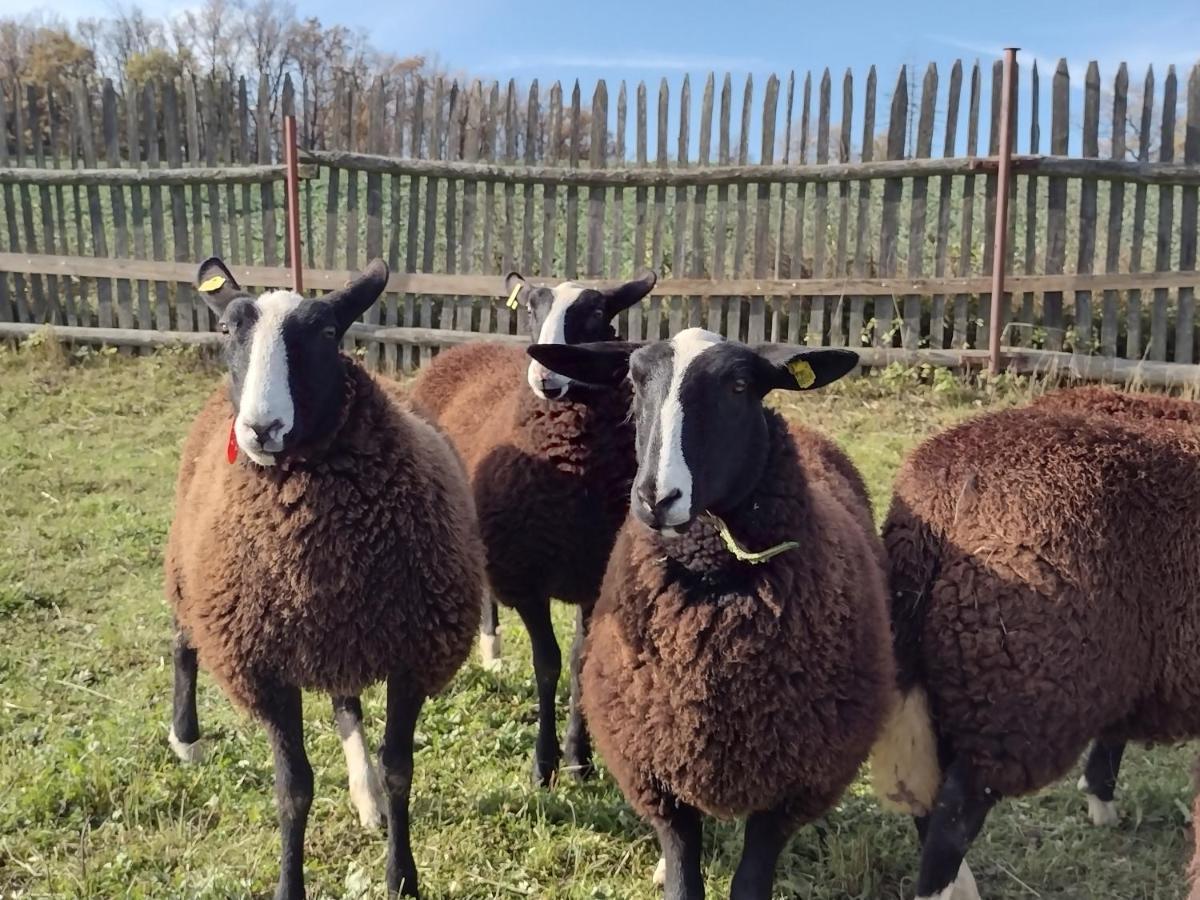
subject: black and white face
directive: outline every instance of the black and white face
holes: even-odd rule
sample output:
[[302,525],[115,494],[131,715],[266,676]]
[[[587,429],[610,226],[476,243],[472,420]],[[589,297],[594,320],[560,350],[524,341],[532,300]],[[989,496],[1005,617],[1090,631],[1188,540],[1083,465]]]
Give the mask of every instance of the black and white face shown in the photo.
[[[528,284],[519,273],[510,273],[506,279],[506,291],[528,310],[530,336],[536,344],[577,344],[615,340],[617,335],[612,323],[618,314],[644,298],[654,286],[656,278],[655,272],[647,271],[638,278],[609,290],[592,289],[573,282],[564,282],[553,288]],[[533,359],[528,366],[527,380],[534,393],[544,399],[563,399],[571,389],[571,379],[551,371]]]
[[387,282],[387,267],[379,259],[370,264],[361,276],[345,288],[318,298],[305,298],[290,290],[269,291],[255,298],[243,290],[218,258],[204,261],[197,276],[201,294],[219,318],[223,355],[230,374],[232,402],[236,410],[234,433],[238,446],[255,464],[270,466],[291,449],[313,444],[336,426],[343,401],[343,362],[339,350],[341,338],[354,320],[377,299]]
[[858,365],[858,355],[848,350],[805,350],[770,344],[752,348],[696,327],[681,332],[670,340],[641,346],[617,343],[571,347],[530,347],[528,353],[548,367],[584,383],[615,384],[627,376],[633,385],[637,464],[631,499],[632,513],[647,526],[667,536],[678,536],[705,510],[721,515],[739,506],[761,479],[769,448],[763,398],[773,389],[811,390],[835,381]]

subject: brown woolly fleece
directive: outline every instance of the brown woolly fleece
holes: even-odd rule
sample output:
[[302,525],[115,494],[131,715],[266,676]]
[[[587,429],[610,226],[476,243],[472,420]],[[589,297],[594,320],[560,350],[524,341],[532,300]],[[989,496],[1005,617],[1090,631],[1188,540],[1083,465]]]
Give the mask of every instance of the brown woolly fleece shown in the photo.
[[588,606],[595,601],[617,531],[626,514],[634,471],[634,427],[629,418],[629,390],[573,386],[567,399],[550,401],[534,396],[525,379],[529,360],[522,346],[483,343],[459,346],[439,355],[422,371],[411,393],[413,404],[441,425],[462,455],[469,473],[487,557],[487,574],[498,601],[516,607],[550,598]]
[[1030,407],[987,414],[929,439],[912,453],[899,473],[884,535],[890,560],[894,630],[901,689],[924,685],[941,748],[968,761],[980,786],[1011,796],[1036,790],[1064,776],[1091,739],[1170,741],[1200,735],[1200,602],[1200,557],[1195,552],[1200,511],[1200,431],[1177,425],[1195,414],[1172,398],[1121,396],[1109,391],[1092,389],[1052,393]]
[[462,466],[448,442],[430,424],[396,405],[394,387],[383,387],[359,367],[347,361],[342,424],[323,444],[264,469],[240,455],[234,464],[227,463],[226,447],[234,414],[225,385],[213,393],[194,422],[184,446],[166,560],[166,593],[206,668],[212,672],[235,702],[257,712],[271,686],[292,685],[339,695],[357,695],[369,685],[400,672],[426,696],[441,691],[469,654],[481,611],[482,553]]
[[583,704],[596,745],[632,806],[653,821],[677,799],[717,817],[739,817],[782,805],[797,824],[817,818],[834,803],[866,758],[886,713],[893,680],[881,550],[861,479],[844,475],[854,467],[831,442],[768,411],[770,447],[765,473],[747,500],[725,520],[741,545],[757,551],[791,539],[801,545],[757,566],[739,562],[729,553],[708,518],[699,519],[682,538],[666,539],[629,517],[619,534],[585,648]]

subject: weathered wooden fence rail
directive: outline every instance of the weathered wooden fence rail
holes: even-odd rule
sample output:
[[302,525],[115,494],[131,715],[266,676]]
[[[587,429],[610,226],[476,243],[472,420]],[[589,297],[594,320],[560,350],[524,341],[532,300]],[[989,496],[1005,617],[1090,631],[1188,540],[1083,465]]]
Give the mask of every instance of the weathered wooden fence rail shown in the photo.
[[[756,101],[755,84],[708,76],[694,104],[690,84],[616,88],[599,81],[586,107],[582,90],[454,83],[413,79],[336,90],[337,119],[323,146],[302,149],[301,212],[306,289],[335,287],[373,255],[386,257],[394,273],[386,297],[360,328],[369,362],[408,368],[464,334],[522,335],[525,310],[510,311],[501,300],[501,275],[514,268],[536,277],[611,280],[652,264],[663,277],[657,290],[620,323],[624,333],[639,339],[698,323],[747,339],[862,347],[868,360],[971,361],[987,346],[999,128],[1000,64],[986,92],[984,68],[955,63],[946,79],[931,65],[918,83],[903,69],[881,111],[875,70],[857,82],[847,71],[836,94],[832,74],[768,79]],[[0,85],[0,334],[24,333],[37,323],[165,334],[206,332],[213,323],[189,286],[197,259],[220,253],[249,286],[289,284],[278,115],[299,111],[290,79],[275,113],[262,84],[182,81],[119,92],[109,82],[53,93],[39,85]],[[1159,86],[1152,71],[1132,88],[1124,65],[1103,89],[1097,66],[1088,67],[1076,111],[1065,62],[1047,79],[1027,68],[1015,99],[1030,105],[1026,135],[1014,135],[1003,343],[1012,364],[1034,369],[1068,350],[1073,371],[1108,374],[1194,362],[1197,204],[1200,189],[1200,66],[1181,82],[1172,68]]]

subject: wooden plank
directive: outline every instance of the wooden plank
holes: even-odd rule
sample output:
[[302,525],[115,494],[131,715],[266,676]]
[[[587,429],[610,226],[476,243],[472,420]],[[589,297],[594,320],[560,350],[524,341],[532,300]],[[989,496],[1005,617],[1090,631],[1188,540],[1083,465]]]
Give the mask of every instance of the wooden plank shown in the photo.
[[[543,224],[541,274],[543,278],[552,278],[556,270],[557,218],[558,204],[556,183],[546,183],[543,193]],[[562,95],[560,82],[555,82],[551,88],[549,102],[548,138],[546,142],[545,159],[547,165],[554,166],[558,161],[561,133],[562,111]]]
[[[517,102],[517,91],[515,81],[510,79],[507,86],[505,97],[505,162],[510,165],[516,164],[517,156],[518,109]],[[516,211],[514,185],[506,185],[504,196],[505,217],[503,233],[504,271],[508,272],[516,268],[515,245]],[[522,305],[516,311],[516,332],[524,334],[529,331],[528,310]],[[559,119],[561,123],[561,90]]]
[[[497,157],[498,130],[500,101],[499,83],[494,80],[481,104],[481,135],[480,140],[481,152],[488,161],[495,161]],[[487,182],[484,189],[484,206],[481,249],[484,273],[500,275],[507,273],[497,273],[492,241],[495,219],[495,183]],[[501,304],[498,308],[479,297],[481,330],[508,334],[511,330],[511,315],[506,305]],[[529,109],[534,121],[528,124],[536,141],[539,112],[537,99],[538,88],[536,78],[529,90]],[[526,218],[531,229],[534,221],[532,208],[528,208]],[[525,262],[526,271],[532,271],[533,260],[530,256]],[[532,142],[527,139],[527,155],[533,151]],[[532,190],[532,184],[526,190]]]
[[[64,160],[60,161],[59,151],[61,147],[59,132],[63,111],[59,108],[52,88],[47,87],[46,95],[50,133],[51,161],[55,170],[59,170],[63,161],[70,167],[71,160],[69,151]],[[66,254],[71,253],[67,223],[65,193],[63,185],[54,185],[55,209],[58,233],[57,247],[59,252]],[[65,322],[69,325],[78,324],[79,319],[76,309],[74,285],[68,280],[60,280],[59,289],[62,298]],[[128,104],[132,108],[136,108],[136,102]],[[4,302],[0,297],[0,307]]]
[[[522,246],[521,265],[524,273],[534,273],[538,259],[535,252],[535,238],[537,219],[535,213],[535,184],[528,183],[523,186]],[[539,129],[541,123],[538,84],[535,78],[529,88],[526,106],[524,160],[526,165],[531,165],[536,161]]]
[[[0,270],[0,321],[28,321],[27,313],[23,316],[17,307],[25,305],[28,294],[27,282],[23,274],[13,273],[11,294],[9,291],[8,273]],[[6,248],[11,252],[20,251],[20,246],[17,224],[17,210],[14,191],[11,183],[6,182],[2,184],[7,232]],[[7,133],[0,142],[0,165],[9,166],[9,155]],[[0,82],[0,123],[8,123],[4,85]]]
[[[477,227],[478,183],[468,180],[463,184],[463,208],[461,224],[462,236],[460,270],[465,273],[479,271],[475,259],[475,240]],[[472,83],[464,112],[463,159],[469,161],[478,159],[480,152],[482,109],[484,103],[481,83],[477,80]],[[472,330],[473,304],[471,296],[459,297],[456,307],[454,329],[467,331]]]
[[[578,188],[575,184],[567,187],[566,208],[566,240],[564,265],[566,278],[576,278],[581,273],[578,258],[579,228],[579,201]],[[581,89],[577,78],[572,89],[569,125],[568,164],[571,169],[579,169],[582,139],[581,110]]]
[[[1064,178],[1051,178],[1048,184],[1046,274],[1061,274],[1064,270],[1066,247],[1066,232],[1067,182]],[[1060,58],[1053,80],[1052,96],[1051,153],[1065,155],[1068,151],[1069,119],[1069,75],[1066,60]],[[1044,321],[1046,332],[1045,348],[1056,351],[1062,349],[1064,340],[1063,296],[1056,291],[1044,297]]]
[[[779,204],[776,219],[777,228],[773,256],[773,276],[779,278],[783,272],[790,276],[791,272],[790,263],[785,248],[787,244],[787,213],[789,186],[781,183],[779,193]],[[782,144],[783,151],[781,161],[785,166],[790,164],[795,85],[794,70],[789,73],[785,105],[784,136]],[[782,342],[784,338],[784,319],[786,303],[780,298],[771,303],[771,319],[770,338],[772,342]]]
[[[744,183],[739,186],[737,204],[737,220],[734,232],[734,242],[732,262],[732,269],[735,278],[739,277],[745,269],[748,220],[749,215],[748,201],[751,184]],[[738,164],[743,166],[748,164],[749,136],[753,98],[753,78],[748,74],[744,88],[738,151]],[[742,339],[742,325],[744,297],[729,297],[726,322],[726,337],[736,340]]]
[[[163,133],[166,162],[169,168],[179,169],[183,166],[182,145],[177,87],[175,82],[169,81],[163,85]],[[176,262],[192,261],[188,232],[187,202],[184,187],[174,184],[169,189],[173,238],[173,255]],[[193,279],[189,278],[175,286],[175,299],[176,330],[189,331],[195,328],[195,309],[193,301],[194,293],[192,289]]]
[[[1134,214],[1129,269],[1132,274],[1141,271],[1146,229],[1147,187],[1139,184],[1135,189]],[[1133,290],[1127,297],[1127,336],[1125,356],[1129,358],[1143,358],[1141,293]],[[1149,160],[1151,136],[1151,125],[1155,94],[1153,69],[1149,66],[1143,85],[1142,111],[1139,130],[1139,161],[1144,162]]]
[[[1096,230],[1098,211],[1098,185],[1095,179],[1083,179],[1080,189],[1079,238],[1076,263],[1076,272],[1089,274],[1093,271],[1096,246]],[[1100,79],[1097,62],[1093,61],[1088,66],[1085,78],[1082,144],[1083,157],[1094,158],[1099,155]],[[1093,331],[1092,294],[1081,290],[1075,294],[1075,353],[1092,353]]]
[[[383,175],[369,172],[366,177],[366,211],[365,262],[383,257]],[[382,78],[377,76],[372,83],[367,100],[368,127],[367,132],[367,144],[371,152],[383,154],[388,151],[388,141],[385,129],[387,99]],[[363,316],[363,322],[374,325],[382,324],[384,308],[387,302],[386,297],[383,303],[375,303],[367,309]],[[370,370],[382,368],[383,359],[378,346],[367,345],[365,363]],[[285,107],[283,115],[288,115]]]
[[[268,73],[260,73],[257,100],[257,110],[255,119],[257,142],[257,163],[262,164],[273,163],[271,139],[273,131],[270,103],[270,89]],[[264,183],[260,186],[263,259],[268,266],[275,265],[279,258],[277,250],[277,234],[275,188],[273,183]],[[356,217],[348,214],[348,221],[352,218],[357,222]],[[348,109],[353,111],[353,105],[348,103]],[[348,187],[348,206],[351,192]],[[349,258],[351,254],[348,245],[347,252]],[[351,179],[356,188],[356,179]]]
[[[708,230],[707,200],[708,186],[696,186],[694,198],[695,210],[692,219],[692,265],[690,271],[691,277],[698,278],[707,275],[705,236]],[[706,79],[701,104],[699,131],[698,162],[702,167],[710,164],[711,154],[715,74],[710,72]],[[689,301],[688,327],[700,327],[706,324],[703,318],[703,305],[699,297],[692,296]],[[719,332],[719,312],[718,308],[717,326],[714,330]]]
[[[646,265],[647,191],[646,187],[638,185],[635,190],[635,224],[633,260],[633,269],[637,270]],[[645,82],[641,81],[638,85],[636,97],[636,163],[639,168],[647,165],[647,92]],[[630,309],[628,319],[629,339],[635,341],[643,340],[645,333],[645,308],[648,304],[644,302],[636,305]]]
[[[74,98],[76,110],[76,117],[84,163],[87,167],[96,167],[97,155],[87,93],[83,81],[76,81],[74,87]],[[93,255],[99,257],[109,256],[105,217],[102,210],[99,188],[92,186],[87,189],[88,212],[91,225]],[[114,321],[112,302],[112,282],[106,279],[96,281],[98,322],[101,327],[111,326]]]
[[[218,99],[218,85],[215,79],[210,78],[205,81],[203,96],[202,111],[205,128],[203,147],[203,167],[214,168],[218,165],[218,155],[223,150],[224,140],[223,119]],[[221,188],[216,182],[207,184],[208,217],[210,233],[210,241],[208,245],[208,255],[223,256],[224,240],[224,216],[221,210]]]
[[[1122,238],[1125,198],[1124,183],[1110,181],[1105,266],[1105,273],[1119,272],[1122,250]],[[1126,153],[1126,124],[1128,113],[1128,68],[1123,62],[1119,67],[1113,86],[1112,128],[1110,133],[1111,155],[1113,159],[1123,159]],[[1101,354],[1110,357],[1116,356],[1119,332],[1118,307],[1118,294],[1114,291],[1105,291],[1103,298],[1103,304],[1101,328]]]
[[[677,185],[674,189],[674,220],[672,224],[673,248],[671,272],[673,276],[686,275],[686,255],[688,187]],[[685,166],[689,164],[690,113],[691,101],[690,78],[685,74],[681,88],[679,105],[680,115],[676,159],[677,165]],[[684,329],[683,297],[669,297],[668,336],[673,335]]]
[[[899,214],[904,182],[899,179],[889,179],[884,185],[880,232],[879,272],[885,278],[894,275],[897,270],[897,250],[899,227]],[[907,82],[907,67],[902,66],[892,97],[886,151],[888,159],[901,159],[905,152],[908,103]],[[875,323],[874,346],[891,345],[894,299],[882,298],[875,301]]]
[[[846,291],[881,296],[912,293],[928,294],[936,291],[977,293],[990,287],[990,276],[978,275],[967,277],[931,278],[885,277],[811,279],[738,278],[719,281],[712,279],[669,278],[659,281],[652,293],[658,296],[693,294],[708,297],[734,293],[745,296],[809,296]],[[196,274],[193,262],[149,262],[130,259],[55,256],[0,251],[0,270],[68,277],[143,279],[186,282]],[[1168,290],[1200,285],[1200,272],[1191,270],[1137,273],[1012,276],[1014,290],[1123,290],[1161,287]],[[390,275],[386,291],[428,294],[439,297],[469,294],[498,298],[504,296],[501,280],[485,275],[453,275],[398,272]],[[287,287],[290,283],[290,269],[281,266],[243,265],[229,267],[240,283],[266,287]],[[335,289],[359,273],[345,269],[321,270],[306,273],[306,282],[314,289]],[[609,288],[620,282],[610,279],[580,279],[580,285]]]
[[[444,205],[444,227],[441,232],[445,242],[445,259],[443,271],[453,275],[457,270],[459,241],[457,216],[458,206],[457,194],[458,182],[450,178],[446,183],[446,199]],[[457,159],[460,153],[462,126],[462,96],[458,83],[453,81],[449,92],[446,125],[447,132],[446,147],[446,158]],[[457,303],[456,299],[441,302],[438,318],[438,328],[453,329]]]
[[[106,162],[109,167],[116,168],[121,165],[117,120],[117,97],[111,80],[105,78],[102,89],[102,128],[105,145]],[[109,195],[116,257],[126,258],[130,256],[130,237],[127,220],[124,192],[119,186],[110,189]],[[131,281],[124,279],[116,282],[116,325],[121,328],[134,328],[134,317]],[[48,247],[49,252],[53,253],[53,247]]]
[[[39,87],[27,84],[27,101],[29,116],[29,128],[32,140],[36,167],[42,170],[46,164]],[[54,212],[49,186],[43,184],[39,189],[39,219],[41,226],[41,244],[49,254],[55,253]],[[58,278],[47,278],[46,283],[46,305],[42,311],[41,320],[48,322],[63,322],[63,309]]]
[[[1197,262],[1198,193],[1197,187],[1186,187],[1182,189],[1181,205],[1179,269],[1185,271],[1195,270]],[[1186,105],[1186,121],[1183,151],[1185,164],[1200,165],[1200,63],[1192,67],[1189,78]],[[1195,287],[1184,287],[1179,290],[1179,299],[1175,362],[1191,364],[1193,357],[1195,314]]]
[[[289,73],[284,79],[279,108],[280,115],[278,122],[280,143],[277,156],[282,160],[286,160],[287,152],[283,139],[285,129],[283,123],[288,116],[295,116],[295,105],[294,88]],[[282,208],[283,261],[285,265],[292,266],[290,236],[291,228],[287,186],[285,181]],[[300,126],[297,121],[297,152],[301,143]],[[303,247],[303,236],[299,245]],[[383,304],[376,304],[377,308]],[[381,148],[386,152],[386,147]]]
[[[142,133],[139,112],[142,107],[141,96],[129,87],[126,99],[126,138],[129,168],[134,169],[139,167],[141,160]],[[135,184],[130,189],[130,206],[133,229],[132,234],[132,252],[134,259],[147,259],[146,222],[146,211],[143,199],[143,189]],[[150,329],[155,325],[150,305],[149,283],[144,280],[137,280],[137,328]]]
[[[588,188],[588,251],[587,274],[592,277],[602,275],[604,271],[605,242],[604,237],[605,210],[607,188]],[[599,170],[606,168],[608,105],[607,89],[604,79],[599,79],[594,90],[591,111],[591,132],[589,140],[589,164],[592,169]]]
[[[908,274],[913,277],[921,277],[924,273],[924,260],[926,239],[928,178],[914,178],[912,184],[911,212],[908,251]],[[938,79],[936,64],[930,63],[927,68],[923,80],[915,149],[917,158],[929,158],[931,154]],[[916,348],[921,342],[921,297],[909,295],[904,301],[901,343],[905,348]]]
[[[757,186],[757,196],[754,229],[754,277],[766,277],[772,270],[771,253],[768,247],[768,237],[770,233],[771,197],[771,186],[769,182],[760,182]],[[774,160],[775,133],[778,104],[779,80],[773,73],[767,80],[763,99],[761,160],[763,165],[772,165]],[[747,332],[748,340],[752,345],[766,340],[766,298],[755,296],[750,300]]]
[[[805,271],[804,244],[806,217],[807,183],[800,183],[797,187],[793,233],[793,240],[789,273],[794,278],[803,276]],[[796,167],[801,168],[807,164],[808,152],[812,86],[811,72],[805,72],[798,153]],[[789,301],[788,343],[800,344],[803,305],[797,300]],[[868,84],[868,98],[873,110],[874,94],[873,68],[872,77]],[[871,154],[869,142],[863,148],[864,158],[870,160]],[[869,185],[869,181],[862,184]]]
[[[437,232],[437,218],[440,183],[438,179],[429,179],[426,185],[424,216],[424,239],[420,272],[426,273],[434,272],[434,267]],[[434,83],[432,124],[428,142],[428,156],[432,159],[441,159],[443,150],[445,81],[440,75]],[[420,301],[420,326],[427,329],[433,326],[433,301],[431,295],[425,294]],[[432,357],[429,347],[422,347],[420,353],[420,366],[426,365]]]
[[[717,188],[716,210],[714,232],[712,273],[715,280],[722,280],[725,274],[728,207],[728,186],[722,185]],[[727,72],[723,79],[720,105],[718,139],[718,163],[726,166],[730,160],[731,77]],[[708,303],[706,327],[716,333],[729,333],[723,331],[723,316],[726,299],[714,299]]]
[[[939,198],[934,270],[935,278],[946,275],[951,225],[953,178],[949,176],[942,176],[939,183]],[[956,59],[951,69],[948,87],[943,152],[943,157],[953,157],[955,152],[962,83],[962,61]],[[933,296],[930,320],[929,346],[936,349],[945,348],[946,296],[940,293]]]
[[[958,273],[961,278],[971,273],[972,267],[975,185],[974,175],[963,178],[962,192],[960,204],[961,214]],[[979,65],[977,61],[972,67],[968,116],[967,155],[976,155],[978,148],[978,132],[981,82]],[[955,296],[955,310],[951,342],[951,349],[962,349],[968,347],[970,322],[969,313],[969,297],[965,292]]]
[[[664,240],[666,217],[666,186],[659,186],[654,189],[654,212],[651,253],[651,264],[659,273],[665,270]],[[668,164],[667,141],[668,137],[669,89],[666,78],[661,81],[658,96],[657,121],[657,163],[660,168],[666,168]],[[647,340],[659,340],[664,336],[662,329],[663,319],[661,298],[652,296],[648,304],[647,315]]]
[[[404,192],[402,178],[392,175],[388,181],[390,223],[387,256],[390,271],[398,271],[402,265],[401,254],[401,244],[404,219]],[[394,95],[394,114],[390,131],[386,127],[386,113],[384,125],[385,135],[390,134],[389,151],[393,156],[402,156],[404,152],[404,132],[407,108],[406,80],[399,80]],[[398,294],[390,293],[385,296],[383,320],[388,327],[400,327],[402,298]],[[401,364],[398,347],[385,345],[383,349],[383,368],[388,374],[395,375],[401,371]],[[306,222],[311,224],[311,210],[306,215]]]
[[[146,164],[151,169],[158,168],[160,161],[159,138],[162,132],[159,126],[156,90],[154,82],[147,82],[142,95],[142,119],[143,137],[146,149]],[[149,189],[149,205],[151,236],[151,255],[155,261],[166,260],[165,241],[165,229],[162,190],[152,185]],[[172,326],[168,287],[164,281],[157,281],[154,285],[155,298],[154,325],[157,330],[172,330]]]
[[[838,226],[833,275],[839,277],[850,275],[847,260],[849,238],[850,206],[850,183],[843,182],[838,185]],[[851,70],[847,69],[843,78],[841,125],[838,143],[838,160],[843,164],[849,161],[852,138],[853,104],[853,78]],[[835,300],[830,315],[829,329],[830,337],[829,343],[834,346],[844,346],[848,342],[843,330],[845,295],[839,295]]]
[[[417,272],[417,260],[421,204],[421,178],[414,174],[409,180],[406,239],[405,272]],[[414,97],[411,111],[410,154],[414,158],[421,155],[424,137],[425,80],[417,75],[414,80]],[[416,297],[411,293],[404,291],[403,324],[410,327],[416,325]],[[401,368],[407,373],[414,371],[416,356],[407,346],[401,353]]]
[[[41,319],[46,306],[44,279],[39,276],[30,278],[30,293],[26,296],[17,296],[18,315],[21,321],[32,322]],[[33,218],[33,203],[30,190],[27,186],[21,185],[19,191],[21,203],[21,219],[24,235],[24,245],[27,252],[37,252],[38,244]],[[25,108],[20,95],[20,84],[14,86],[13,104],[17,165],[23,168],[25,164]]]
[[[238,155],[244,166],[254,162],[253,144],[251,144],[249,126],[250,114],[245,77],[238,80]],[[244,241],[244,260],[248,263],[253,263],[257,259],[254,251],[258,242],[253,239],[252,196],[250,184],[242,185],[240,213],[241,229]],[[336,211],[336,204],[332,204],[327,208]],[[334,177],[332,171],[329,175],[332,183]]]
[[[332,269],[336,267],[338,240],[341,171],[338,167],[332,166],[326,169],[327,188],[326,205],[325,256],[325,268]],[[334,135],[340,135],[343,129],[342,120],[347,114],[341,98],[344,91],[344,77],[339,73],[334,84],[333,95],[334,99],[331,122],[331,128]],[[415,233],[414,223],[410,217],[410,235]],[[414,270],[414,266],[410,264],[409,271]],[[416,191],[415,184],[413,188],[414,196]],[[414,175],[413,182],[418,180]]]
[[[828,184],[817,184],[815,190],[813,240],[813,276],[817,278],[829,277],[828,254]],[[819,88],[816,160],[819,165],[829,164],[831,85],[831,77],[828,67],[823,72]],[[820,346],[824,342],[826,298],[820,295],[811,300],[806,343],[810,346]]]
[[[982,271],[988,273],[992,272],[995,242],[995,225],[997,205],[997,175],[990,171],[985,178],[984,193],[985,200],[983,222]],[[989,112],[988,155],[995,158],[999,151],[1000,110],[1002,89],[1003,65],[1001,60],[997,59],[992,62],[991,97]],[[992,295],[988,292],[980,296],[975,345],[981,348],[989,345],[990,337]],[[1004,313],[1003,298],[998,298],[1002,308],[1000,320],[1003,334]]]
[[[1024,273],[1031,274],[1036,270],[1038,249],[1041,244],[1038,227],[1038,179],[1032,175],[1025,177],[1026,186],[1025,197],[1025,234]],[[1038,67],[1036,59],[1031,67],[1030,84],[1030,153],[1037,154],[1040,144],[1040,91]],[[1021,327],[1015,331],[1010,341],[1012,345],[1032,344],[1036,322],[1033,293],[1025,293],[1022,298],[1022,304],[1019,320]]]
[[[623,187],[618,186],[613,189],[613,223],[610,235],[611,246],[609,268],[609,276],[615,278],[622,274],[624,251],[624,229],[625,207]],[[616,113],[616,160],[619,165],[623,165],[626,159],[626,142],[627,96],[626,84],[622,80],[618,93]],[[628,338],[628,313],[621,315],[621,326],[619,330],[622,337]]]
[[[1163,271],[1170,269],[1174,222],[1174,187],[1164,185],[1159,188],[1158,205],[1158,221],[1156,255],[1156,270]],[[1174,66],[1169,66],[1164,84],[1159,155],[1160,162],[1171,162],[1174,158],[1175,127],[1177,103],[1177,80]],[[1158,361],[1164,361],[1167,355],[1168,311],[1169,290],[1165,288],[1159,288],[1154,291],[1151,321],[1151,334],[1149,358]]]
[[[357,171],[346,170],[344,229],[345,259],[345,268],[352,271],[360,268],[359,237],[361,224],[360,177]],[[352,151],[358,148],[358,120],[357,113],[358,97],[355,78],[346,79],[344,96],[345,114],[342,119],[343,130],[341,136],[343,146]],[[263,139],[264,133],[260,128],[259,135],[260,163],[265,152],[269,154],[269,146],[264,148]],[[265,260],[269,264],[274,261],[264,252]],[[266,228],[266,207],[264,203],[264,231]],[[260,117],[265,111],[260,108]]]
[[[194,78],[185,75],[182,80],[184,89],[184,107],[188,166],[194,168],[200,165],[202,153],[200,142],[200,128],[199,113]],[[193,184],[190,193],[190,199],[192,226],[192,257],[197,263],[210,255],[205,252],[204,228],[205,218],[202,199],[202,190],[200,184]],[[201,303],[196,308],[197,323],[201,331],[209,328],[207,307]]]
[[[869,246],[871,202],[871,181],[861,181],[858,186],[855,229],[854,274],[862,279],[868,272],[870,267],[870,250]],[[875,67],[871,66],[868,72],[864,96],[864,111],[861,150],[862,161],[869,163],[873,158],[874,149],[877,79]],[[868,341],[865,331],[865,297],[860,294],[852,296],[848,321],[847,344],[856,350]]]

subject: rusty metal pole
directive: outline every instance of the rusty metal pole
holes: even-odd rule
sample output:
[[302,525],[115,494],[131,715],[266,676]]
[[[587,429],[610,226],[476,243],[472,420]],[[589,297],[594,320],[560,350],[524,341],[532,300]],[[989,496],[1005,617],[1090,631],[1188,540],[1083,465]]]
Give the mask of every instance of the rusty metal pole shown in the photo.
[[299,202],[298,195],[298,166],[297,129],[295,116],[288,115],[284,117],[284,136],[286,175],[286,198],[288,222],[288,233],[287,238],[293,276],[293,291],[303,292],[302,258],[301,253]]
[[1000,373],[1000,351],[1007,251],[1010,167],[1011,163],[1011,110],[1017,48],[1005,48],[1004,53],[1001,95],[998,172],[990,319],[989,340],[989,374],[994,377]]

